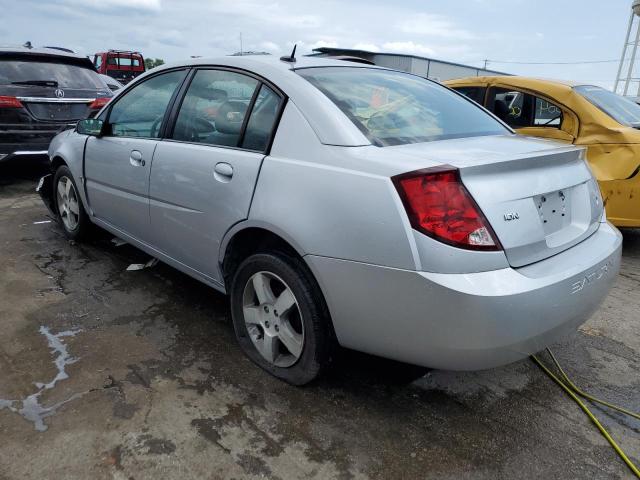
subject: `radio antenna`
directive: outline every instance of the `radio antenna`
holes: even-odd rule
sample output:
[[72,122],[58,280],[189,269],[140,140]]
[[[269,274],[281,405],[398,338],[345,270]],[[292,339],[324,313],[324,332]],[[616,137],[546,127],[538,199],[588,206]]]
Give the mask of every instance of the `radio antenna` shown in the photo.
[[284,56],[280,57],[280,60],[283,61],[293,63],[297,62],[296,61],[295,55],[297,44],[294,44],[294,46],[290,56]]

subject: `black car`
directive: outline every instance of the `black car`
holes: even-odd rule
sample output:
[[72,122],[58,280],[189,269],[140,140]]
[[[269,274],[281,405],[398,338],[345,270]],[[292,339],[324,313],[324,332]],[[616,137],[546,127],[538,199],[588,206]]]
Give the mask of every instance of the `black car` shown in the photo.
[[79,120],[92,116],[109,101],[113,94],[97,73],[90,59],[62,49],[49,47],[41,48],[31,48],[27,47],[7,48],[2,47],[0,51],[0,161],[23,155],[46,157],[47,150],[50,142],[56,133]]

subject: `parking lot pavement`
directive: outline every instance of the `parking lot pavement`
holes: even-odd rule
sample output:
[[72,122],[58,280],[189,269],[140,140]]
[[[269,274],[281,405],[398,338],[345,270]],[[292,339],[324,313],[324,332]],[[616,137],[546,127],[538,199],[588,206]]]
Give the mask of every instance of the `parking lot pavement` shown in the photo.
[[[149,258],[128,245],[114,246],[106,234],[87,244],[70,244],[55,224],[47,222],[46,211],[33,189],[38,175],[7,169],[0,171],[0,467],[0,479],[37,478],[284,478],[487,478],[630,478],[630,473],[578,408],[528,360],[499,369],[474,373],[432,371],[414,381],[416,370],[355,353],[345,353],[334,374],[307,388],[294,388],[275,380],[252,365],[235,344],[227,298],[163,264],[139,271],[126,271],[127,266]],[[640,411],[640,232],[626,232],[622,274],[600,311],[573,337],[553,349],[580,387],[628,408]],[[595,408],[597,415],[637,462],[640,458],[640,423]]]

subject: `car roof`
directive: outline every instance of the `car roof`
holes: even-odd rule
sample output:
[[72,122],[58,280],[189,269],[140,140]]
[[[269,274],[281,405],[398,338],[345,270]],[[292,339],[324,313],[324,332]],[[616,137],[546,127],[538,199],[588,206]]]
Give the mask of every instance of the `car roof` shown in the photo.
[[342,60],[303,56],[295,57],[295,62],[284,61],[280,57],[268,55],[244,55],[242,56],[231,56],[208,58],[195,58],[179,62],[175,62],[168,64],[162,66],[170,68],[177,66],[197,66],[216,65],[243,66],[248,70],[254,68],[261,69],[267,65],[272,69],[287,71],[304,68],[323,67],[354,67],[377,68],[384,69],[384,67]]
[[323,93],[300,75],[293,73],[297,70],[318,67],[332,67],[389,70],[382,67],[340,60],[300,56],[293,62],[283,61],[279,57],[266,55],[248,55],[244,56],[230,56],[214,58],[195,58],[166,64],[152,69],[137,77],[130,85],[134,85],[159,72],[178,67],[226,67],[246,71],[262,77],[285,93],[306,119],[323,144],[350,146],[370,145],[371,143],[347,116]]
[[584,85],[590,85],[589,83],[574,81],[557,79],[553,79],[537,77],[531,77],[512,75],[481,76],[467,77],[448,80],[444,83],[455,85],[482,83],[492,83],[499,82],[516,86],[526,87],[528,85],[547,85],[562,88],[562,87],[571,88]]
[[41,58],[64,59],[71,63],[84,66],[89,68],[94,69],[93,64],[88,57],[72,52],[68,52],[58,48],[44,47],[38,48],[0,46],[0,58],[4,57],[15,56],[33,57],[34,59]]

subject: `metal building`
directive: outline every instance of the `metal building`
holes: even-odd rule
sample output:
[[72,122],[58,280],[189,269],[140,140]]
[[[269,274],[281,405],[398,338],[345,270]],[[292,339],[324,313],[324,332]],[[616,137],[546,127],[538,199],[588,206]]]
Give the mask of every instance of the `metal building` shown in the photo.
[[345,57],[356,57],[364,59],[380,66],[401,70],[439,81],[471,76],[494,75],[508,75],[507,73],[470,66],[462,64],[428,58],[414,55],[376,52],[362,50],[335,48],[323,47],[314,49],[311,56],[334,57],[338,56]]

